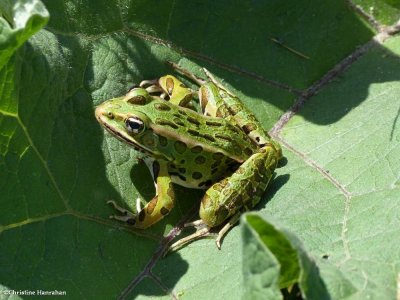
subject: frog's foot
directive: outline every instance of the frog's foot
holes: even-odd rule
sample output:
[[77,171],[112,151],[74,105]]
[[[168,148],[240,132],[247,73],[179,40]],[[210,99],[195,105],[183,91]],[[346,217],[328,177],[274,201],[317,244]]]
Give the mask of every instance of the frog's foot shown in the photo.
[[204,224],[202,220],[199,220],[194,222],[185,224],[184,226],[187,227],[194,226],[198,228],[196,232],[179,240],[171,245],[168,249],[165,254],[170,253],[168,252],[173,252],[194,241],[201,238],[205,237],[214,236],[215,234],[210,232],[210,228],[205,224]]
[[155,79],[151,80],[145,80],[141,81],[139,85],[141,88],[145,88],[151,86],[159,86],[158,81],[158,79]]
[[113,219],[130,224],[135,224],[136,220],[136,215],[132,213],[128,210],[120,206],[114,201],[111,200],[106,202],[109,204],[113,206],[113,208],[121,213],[121,215],[112,215],[108,218]]
[[198,230],[196,232],[190,235],[179,240],[170,246],[167,252],[171,252],[175,251],[192,242],[198,239],[205,237],[212,237],[216,236],[215,242],[218,249],[221,250],[221,243],[223,239],[227,233],[231,228],[235,226],[239,219],[242,212],[238,212],[230,218],[230,220],[216,233],[210,231],[213,229],[206,225],[203,220],[197,220],[193,222],[186,223],[183,227],[194,227]]
[[236,225],[242,213],[243,212],[239,211],[233,215],[225,225],[219,230],[217,234],[210,231],[213,229],[206,225],[203,220],[197,220],[193,222],[187,223],[183,227],[189,227],[194,226],[197,230],[196,232],[186,237],[181,239],[170,246],[168,252],[177,250],[187,244],[195,240],[205,237],[212,237],[216,236],[215,242],[218,249],[221,250],[221,243],[223,239],[229,230]]
[[140,87],[145,89],[149,94],[160,94],[160,97],[164,99],[166,97],[166,93],[164,91],[160,86],[159,81],[158,79],[155,79],[151,80],[145,80],[141,81],[139,85]]

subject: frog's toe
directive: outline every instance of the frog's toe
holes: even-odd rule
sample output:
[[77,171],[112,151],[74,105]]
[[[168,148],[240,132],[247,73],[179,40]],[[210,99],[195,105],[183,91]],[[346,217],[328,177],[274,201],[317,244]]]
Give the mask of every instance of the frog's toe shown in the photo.
[[169,252],[173,252],[192,242],[201,238],[213,236],[214,234],[210,232],[210,228],[209,227],[205,227],[203,228],[198,230],[194,233],[181,239],[174,243],[168,248],[167,253]]
[[136,215],[132,213],[128,210],[124,208],[119,206],[115,201],[111,200],[110,200],[106,203],[112,205],[114,209],[121,213],[121,215],[112,215],[108,218],[113,219],[123,222],[133,225],[136,223]]
[[130,225],[135,225],[136,221],[136,217],[130,214],[130,215],[121,216],[119,215],[112,215],[108,217],[111,219],[112,219],[120,221],[126,223]]
[[197,229],[201,229],[207,226],[204,222],[204,221],[200,219],[192,222],[188,222],[184,224],[185,229],[187,227],[195,227]]
[[221,250],[221,244],[223,237],[223,236],[218,235],[216,239],[215,240],[216,245],[219,250]]
[[111,200],[107,201],[107,203],[108,204],[112,205],[114,209],[118,211],[124,215],[126,215],[130,213],[128,210],[118,205],[115,201]]
[[152,80],[144,80],[140,82],[139,86],[143,88],[150,87],[148,86],[158,85],[158,79],[154,79]]

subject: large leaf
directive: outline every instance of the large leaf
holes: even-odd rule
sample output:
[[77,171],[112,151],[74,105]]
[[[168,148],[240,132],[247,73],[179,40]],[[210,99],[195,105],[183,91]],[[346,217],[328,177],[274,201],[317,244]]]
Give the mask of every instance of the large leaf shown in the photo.
[[276,226],[277,220],[265,220],[253,213],[244,215],[242,219],[243,249],[243,269],[245,289],[244,299],[279,299],[283,297],[280,293],[280,289],[289,289],[293,295],[296,283],[300,288],[303,298],[314,299],[329,299],[330,297],[322,280],[319,275],[318,268],[312,258],[310,258],[301,243],[294,235],[283,228]]
[[[287,165],[279,169],[267,193],[256,210],[270,221],[270,216],[296,235],[308,257],[315,262],[324,285],[332,298],[395,298],[399,272],[399,178],[400,104],[399,100],[400,38],[372,43],[373,28],[348,1],[335,0],[269,1],[109,1],[44,0],[50,15],[49,25],[34,35],[47,21],[48,13],[38,0],[0,1],[0,206],[0,290],[65,291],[69,298],[148,298],[239,299],[244,292],[240,230],[236,227],[225,238],[221,252],[217,250],[212,240],[200,240],[162,259],[167,242],[178,234],[182,222],[194,216],[201,192],[179,189],[176,206],[169,216],[148,230],[138,231],[108,219],[113,212],[105,203],[111,198],[133,209],[136,196],[149,200],[155,192],[150,176],[134,151],[104,132],[93,117],[94,107],[107,99],[124,94],[132,84],[172,72],[163,62],[171,60],[200,75],[200,66],[205,66],[241,98],[267,128],[274,128],[275,135],[282,143]],[[394,20],[398,11],[389,10],[385,14]],[[344,64],[325,74],[346,57]]]

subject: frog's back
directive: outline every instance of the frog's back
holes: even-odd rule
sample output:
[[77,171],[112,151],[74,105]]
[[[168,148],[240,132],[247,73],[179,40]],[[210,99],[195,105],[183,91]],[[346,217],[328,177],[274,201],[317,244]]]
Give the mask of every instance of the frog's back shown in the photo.
[[201,115],[191,110],[171,104],[164,100],[154,100],[138,109],[151,120],[150,125],[154,140],[158,140],[157,152],[158,156],[169,161],[169,173],[173,181],[180,185],[193,188],[206,188],[232,172],[244,161],[257,150],[257,146],[253,143],[240,127],[228,120]]
[[186,157],[192,153],[201,153],[209,155],[226,156],[238,162],[243,162],[252,154],[257,150],[257,147],[240,127],[229,121],[224,119],[210,117],[198,114],[197,112],[171,104],[164,100],[153,100],[152,102],[138,108],[151,119],[151,128],[155,134],[159,136],[159,150],[168,157]]

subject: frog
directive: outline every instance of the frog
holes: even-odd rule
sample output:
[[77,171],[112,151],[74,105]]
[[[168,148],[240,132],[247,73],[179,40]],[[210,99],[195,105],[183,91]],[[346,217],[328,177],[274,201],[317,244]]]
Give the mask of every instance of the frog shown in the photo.
[[[138,198],[136,213],[117,205],[116,201],[108,201],[120,214],[109,216],[119,221],[125,222],[138,229],[145,229],[160,221],[173,209],[175,202],[174,184],[190,188],[203,189],[205,193],[200,202],[199,213],[200,219],[184,225],[197,227],[196,232],[181,239],[170,246],[170,250],[176,250],[198,238],[216,235],[215,244],[221,250],[221,241],[227,233],[239,220],[242,213],[251,210],[257,205],[274,175],[278,162],[282,157],[281,147],[264,129],[251,110],[246,107],[237,96],[221,84],[207,69],[203,68],[206,79],[201,78],[174,63],[169,63],[177,72],[191,80],[198,86],[198,90],[191,90],[174,75],[166,75],[154,80],[145,80],[126,94],[103,102],[95,110],[95,115],[98,122],[113,136],[142,153],[154,181],[156,194],[142,209]],[[199,100],[199,111],[195,110],[189,103],[195,98]]]

